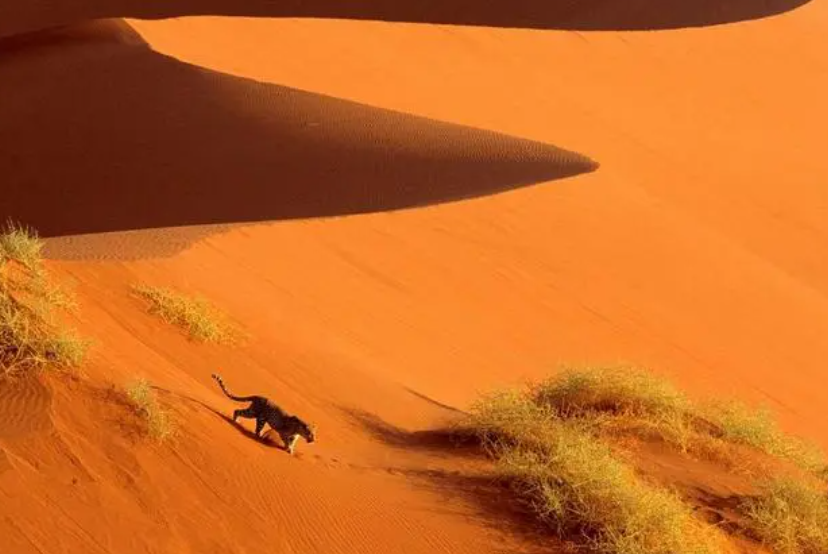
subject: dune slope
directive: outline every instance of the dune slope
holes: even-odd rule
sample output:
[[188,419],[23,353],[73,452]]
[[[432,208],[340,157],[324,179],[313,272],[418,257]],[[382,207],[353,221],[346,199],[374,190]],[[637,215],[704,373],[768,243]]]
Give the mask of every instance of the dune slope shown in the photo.
[[[828,117],[828,60],[822,46],[828,3],[812,2],[694,3],[696,11],[664,10],[642,1],[626,11],[607,1],[578,13],[552,2],[546,20],[517,5],[511,22],[494,13],[463,21],[459,4],[427,4],[391,15],[377,3],[346,3],[332,13],[286,3],[283,13],[182,3],[169,8],[91,3],[54,12],[37,3],[0,12],[0,34],[9,35],[98,16],[247,15],[252,18],[214,17],[99,23],[4,40],[0,53],[0,95],[3,186],[0,216],[24,219],[53,236],[116,230],[120,233],[50,239],[51,267],[77,290],[82,309],[75,323],[98,341],[83,378],[18,383],[0,388],[0,532],[13,552],[245,552],[267,546],[277,552],[527,552],[556,547],[523,523],[480,476],[485,467],[428,434],[464,409],[479,389],[546,374],[558,362],[633,361],[669,374],[695,392],[732,392],[745,399],[769,401],[787,428],[828,444],[822,413],[828,394],[821,386],[828,349],[828,278],[824,135]],[[246,327],[250,343],[238,348],[198,345],[148,315],[128,290],[137,281],[203,293]],[[236,393],[265,393],[319,425],[320,439],[291,458],[225,419],[234,407],[208,378],[218,368]],[[182,426],[174,444],[155,446],[141,434],[141,423],[111,388],[139,375],[149,377]],[[734,484],[699,467],[678,468],[689,489],[701,481],[724,497]],[[558,32],[550,29],[651,29],[731,24],[665,32]],[[196,223],[222,224],[187,230],[139,230]],[[295,220],[358,213],[347,218]]]
[[[8,151],[0,168],[10,181],[3,198],[10,214],[48,236],[188,225],[339,215],[400,208],[458,199],[574,175],[595,169],[589,158],[538,143],[433,121],[207,71],[155,53],[124,23],[100,23],[6,40],[8,57],[0,66],[0,79],[21,84],[5,94],[1,116],[5,123],[0,139]],[[50,196],[60,199],[52,205],[37,200]],[[38,159],[53,160],[47,168]]]

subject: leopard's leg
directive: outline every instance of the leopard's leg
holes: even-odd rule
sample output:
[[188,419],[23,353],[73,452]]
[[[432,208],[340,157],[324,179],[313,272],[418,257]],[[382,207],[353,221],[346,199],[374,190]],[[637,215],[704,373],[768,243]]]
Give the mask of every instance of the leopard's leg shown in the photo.
[[265,419],[261,417],[257,417],[256,421],[256,425],[255,432],[256,436],[259,437],[261,436],[261,432],[264,427],[266,420]]
[[256,418],[258,413],[254,410],[252,406],[248,407],[249,408],[235,410],[233,414],[233,420],[235,423],[238,417],[249,418]]
[[277,434],[278,433],[280,438],[283,443],[284,450],[288,450],[288,446],[290,438],[290,435],[286,434],[286,432],[282,430],[277,430]]
[[299,435],[295,434],[290,437],[286,443],[286,446],[288,453],[292,455],[294,452],[295,447],[297,440],[298,442]]

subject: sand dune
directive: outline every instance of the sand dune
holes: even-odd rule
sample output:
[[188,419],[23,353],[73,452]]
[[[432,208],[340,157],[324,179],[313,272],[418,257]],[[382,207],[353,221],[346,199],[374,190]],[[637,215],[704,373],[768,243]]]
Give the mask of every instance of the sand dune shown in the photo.
[[[0,138],[6,152],[0,170],[10,180],[4,191],[4,210],[47,236],[203,224],[244,222],[339,215],[388,210],[466,198],[566,177],[595,169],[589,158],[543,144],[374,108],[328,97],[203,70],[151,51],[124,23],[99,23],[21,39],[6,47],[7,57],[0,67],[0,80],[21,84],[4,94],[0,115],[4,123]],[[61,199],[50,207],[37,200],[47,196]],[[37,160],[53,160],[47,167]]]
[[[828,279],[824,133],[828,123],[825,33],[827,2],[516,2],[466,8],[464,3],[220,3],[23,3],[0,7],[0,34],[10,35],[96,17],[160,17],[198,14],[251,16],[90,23],[5,39],[0,45],[0,216],[22,219],[51,236],[52,268],[77,291],[82,310],[72,322],[98,342],[80,380],[53,377],[0,389],[0,533],[9,552],[300,552],[516,553],[557,551],[487,480],[479,459],[447,446],[440,429],[484,389],[547,374],[557,362],[632,361],[669,374],[693,392],[727,393],[772,404],[786,427],[828,445],[824,359],[828,358]],[[147,314],[128,290],[137,281],[199,291],[242,323],[251,340],[242,348],[197,345]],[[238,394],[265,393],[320,426],[319,441],[291,457],[226,418],[235,407],[208,378],[218,368]],[[137,375],[149,377],[183,428],[175,444],[157,447],[141,435],[140,422],[112,389]],[[743,484],[710,467],[652,453],[653,470],[726,511],[726,499]],[[656,33],[614,31],[716,26]]]
[[440,0],[392,2],[385,0],[355,0],[306,2],[302,0],[252,0],[242,3],[225,0],[211,0],[196,2],[189,0],[164,1],[158,0],[113,3],[102,0],[85,0],[68,5],[38,2],[0,7],[0,36],[14,34],[81,21],[88,18],[116,17],[159,18],[200,15],[216,15],[258,17],[321,18],[539,29],[576,30],[636,30],[669,29],[715,25],[767,17],[795,9],[810,0],[699,0],[692,2],[677,0],[546,0],[519,0],[507,3],[499,2],[480,3],[469,0]]

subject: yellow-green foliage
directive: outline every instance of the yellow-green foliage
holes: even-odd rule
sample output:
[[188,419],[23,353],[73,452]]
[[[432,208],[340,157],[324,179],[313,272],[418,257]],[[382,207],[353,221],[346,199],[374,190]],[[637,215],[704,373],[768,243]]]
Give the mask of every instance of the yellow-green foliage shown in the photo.
[[786,435],[780,428],[769,411],[763,408],[751,408],[735,401],[714,403],[706,409],[705,416],[713,422],[720,430],[724,440],[753,447],[772,455],[792,462],[806,470],[818,473],[825,470],[826,462],[823,452],[816,446],[798,438]]
[[42,257],[43,242],[38,237],[34,231],[10,222],[6,224],[0,237],[0,263],[11,261],[15,261],[28,268],[34,269],[40,266]]
[[[505,391],[487,395],[474,404],[461,431],[476,433],[502,474],[538,517],[563,537],[575,538],[593,551],[611,554],[671,554],[719,552],[720,542],[717,534],[692,516],[692,510],[675,494],[646,482],[615,453],[613,442],[620,434],[662,438],[682,449],[724,448],[725,443],[746,445],[792,462],[821,478],[827,475],[824,456],[817,448],[783,433],[766,410],[752,410],[736,402],[701,403],[693,402],[665,380],[635,368],[620,367],[569,369],[524,391]],[[823,489],[813,488],[804,473],[800,480],[775,480],[763,486],[763,494],[741,505],[753,533],[780,554],[811,554],[828,552],[828,500]]]
[[764,544],[780,554],[825,554],[828,550],[828,498],[825,490],[791,478],[783,478],[764,483],[761,495],[743,502],[742,511],[746,517],[748,527]]
[[140,285],[133,287],[135,293],[149,302],[149,311],[170,323],[185,329],[193,339],[204,342],[221,343],[230,343],[238,338],[237,330],[231,323],[229,318],[204,298],[197,296],[189,296],[167,288]]
[[148,426],[148,431],[151,436],[160,441],[164,441],[172,436],[174,432],[174,425],[168,412],[162,408],[159,403],[156,395],[148,381],[144,379],[139,379],[127,385],[126,390],[127,395],[141,415],[145,418]]
[[643,436],[658,437],[684,451],[695,450],[710,453],[723,443],[743,444],[792,462],[806,470],[818,473],[826,469],[826,461],[822,452],[807,442],[783,433],[767,410],[751,409],[735,401],[700,404],[691,400],[666,379],[636,368],[621,366],[565,369],[555,376],[532,387],[532,395],[537,403],[547,407],[560,417],[584,421],[600,432],[607,434],[628,432]]
[[565,368],[556,375],[537,384],[532,387],[532,395],[536,403],[547,407],[562,418],[580,420],[604,434],[629,433],[644,436],[661,438],[686,452],[693,444],[693,419],[691,415],[692,404],[687,397],[666,380],[638,368],[625,366]]
[[703,554],[719,552],[717,536],[693,517],[691,509],[672,493],[644,482],[631,467],[616,457],[610,447],[595,436],[582,422],[564,420],[546,406],[536,401],[537,396],[514,391],[488,395],[474,405],[464,427],[478,433],[488,451],[496,460],[500,473],[526,502],[539,519],[550,526],[562,537],[574,539],[594,551],[610,554]]
[[43,244],[34,231],[8,223],[0,234],[0,375],[9,375],[50,366],[72,367],[81,364],[89,345],[72,331],[63,327],[58,320],[56,311],[73,307],[72,299],[58,287],[51,285],[41,257]]
[[544,440],[544,435],[554,431],[554,427],[560,420],[552,411],[536,403],[527,395],[520,391],[506,390],[485,395],[472,406],[473,417],[466,423],[470,431],[476,434],[487,448],[496,449],[510,445],[521,444],[531,444]]
[[638,368],[622,366],[579,368],[565,368],[554,377],[542,382],[534,387],[534,394],[537,402],[548,406],[564,418],[587,416],[597,413],[627,414],[649,417],[654,415],[683,414],[689,409],[690,403],[684,394],[677,390],[670,382]]

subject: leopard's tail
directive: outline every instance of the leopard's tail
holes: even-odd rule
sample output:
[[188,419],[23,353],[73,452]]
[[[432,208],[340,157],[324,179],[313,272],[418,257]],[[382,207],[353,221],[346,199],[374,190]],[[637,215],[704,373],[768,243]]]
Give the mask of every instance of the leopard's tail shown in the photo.
[[220,375],[216,374],[212,374],[213,379],[215,379],[225,395],[229,398],[235,401],[242,402],[248,401],[252,401],[254,397],[241,397],[235,396],[228,391]]

